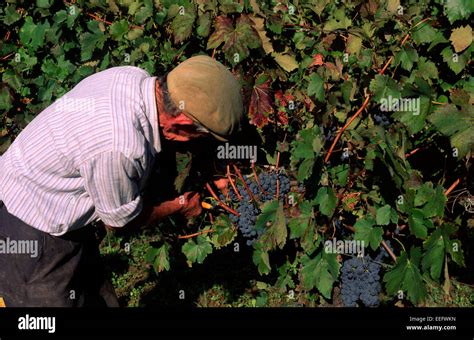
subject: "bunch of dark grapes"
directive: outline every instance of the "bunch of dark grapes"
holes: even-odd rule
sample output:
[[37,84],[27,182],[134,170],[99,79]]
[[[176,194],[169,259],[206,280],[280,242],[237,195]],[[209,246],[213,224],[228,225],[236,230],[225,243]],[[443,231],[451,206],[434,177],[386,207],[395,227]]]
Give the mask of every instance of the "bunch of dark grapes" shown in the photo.
[[[261,201],[264,202],[274,199],[276,195],[277,181],[277,173],[262,173],[257,177],[259,177],[259,181],[262,187],[265,192],[260,192],[259,195]],[[283,200],[285,196],[290,192],[290,181],[288,177],[281,173],[278,174],[279,186],[279,199]],[[261,189],[257,185],[257,190]]]
[[239,217],[234,216],[232,219],[237,223],[239,229],[244,237],[247,238],[247,245],[251,246],[262,233],[260,230],[256,230],[255,224],[257,217],[260,212],[258,208],[251,202],[246,202],[242,201],[238,206],[237,211],[240,215]]
[[[236,223],[243,236],[247,239],[247,245],[251,246],[262,234],[264,230],[256,230],[255,223],[260,211],[253,201],[251,203],[251,197],[243,185],[238,185],[237,189],[242,199],[240,202],[232,189],[231,189],[228,197],[231,202],[238,204],[236,209],[240,216],[238,217],[230,213],[229,216],[232,222]],[[274,199],[276,195],[277,177],[277,173],[262,173],[258,176],[261,187],[259,186],[257,182],[249,177],[245,179],[246,184],[253,195],[262,202],[265,202]],[[279,199],[283,200],[290,191],[290,179],[284,174],[278,174],[279,184]],[[225,202],[225,197],[221,194],[219,198]]]
[[348,260],[344,261],[341,271],[341,295],[343,303],[347,307],[356,307],[358,302],[361,301],[365,306],[372,307],[378,306],[379,302],[379,295],[381,290],[380,277],[380,264],[375,262],[368,256],[362,257],[355,257]]
[[383,127],[386,127],[390,125],[390,121],[387,115],[387,112],[380,111],[373,114],[373,117],[376,125],[379,125]]

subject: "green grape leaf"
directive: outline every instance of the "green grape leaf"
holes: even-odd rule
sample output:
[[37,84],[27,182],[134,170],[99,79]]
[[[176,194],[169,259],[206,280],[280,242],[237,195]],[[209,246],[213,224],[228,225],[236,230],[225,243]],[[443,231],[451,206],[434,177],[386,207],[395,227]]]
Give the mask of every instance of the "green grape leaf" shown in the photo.
[[323,27],[323,30],[331,32],[340,29],[347,29],[352,23],[351,19],[347,18],[344,8],[337,8],[333,13],[332,18],[326,21]]
[[208,12],[204,13],[198,17],[197,27],[196,31],[198,35],[202,37],[206,37],[209,36],[210,32],[211,24],[211,19],[210,14],[211,13]]
[[310,226],[310,222],[314,216],[313,211],[313,207],[309,201],[304,201],[298,204],[300,211],[300,215],[292,218],[289,222],[288,226],[290,230],[290,234],[289,238],[294,239],[303,237],[307,231],[308,227]]
[[439,75],[438,70],[435,64],[431,61],[424,57],[420,57],[418,61],[418,66],[416,70],[415,71],[419,77],[421,77],[427,80],[430,79],[438,79]]
[[428,220],[426,220],[422,210],[418,209],[412,209],[410,215],[408,219],[408,223],[411,233],[415,235],[415,236],[419,238],[424,239],[426,238],[428,233],[427,228]]
[[106,37],[99,27],[99,23],[96,21],[90,21],[86,24],[90,32],[83,33],[80,37],[81,47],[81,61],[90,60],[95,49],[102,49],[107,38]]
[[449,68],[456,74],[460,73],[464,70],[469,58],[470,54],[470,49],[466,50],[464,53],[460,54],[455,54],[452,49],[448,46],[441,52],[441,56],[442,56],[444,61],[448,64]]
[[435,189],[432,191],[432,195],[422,209],[423,213],[426,218],[430,218],[436,216],[443,217],[445,207],[447,200],[446,195],[445,197],[443,186],[437,185]]
[[125,34],[129,31],[129,25],[127,20],[123,19],[122,20],[116,21],[110,26],[110,31],[111,35],[114,40],[118,40],[122,39]]
[[9,26],[18,21],[21,17],[19,13],[16,10],[15,6],[9,6],[11,5],[4,7],[4,13],[5,13],[3,17],[2,22]]
[[354,82],[350,81],[346,81],[341,85],[341,89],[343,96],[344,102],[346,105],[350,105],[350,103],[354,98],[354,96],[356,88]]
[[164,243],[161,247],[157,248],[151,248],[148,252],[146,256],[147,262],[152,263],[154,269],[156,273],[159,273],[166,270],[167,272],[170,268],[169,255],[169,247],[170,247],[168,243]]
[[470,0],[444,0],[445,12],[451,24],[457,20],[466,18],[470,17],[474,10],[474,3]]
[[75,66],[68,60],[66,60],[64,55],[60,55],[56,61],[50,58],[44,60],[41,69],[49,78],[56,79],[63,81],[71,74],[74,72]]
[[310,177],[313,171],[313,168],[315,163],[315,159],[313,158],[305,158],[300,164],[298,168],[297,177],[298,182],[302,182],[306,179]]
[[406,252],[402,251],[397,260],[397,262],[393,268],[385,274],[383,280],[386,284],[387,293],[391,295],[397,295],[401,291],[406,292],[407,297],[412,303],[416,304],[424,301],[427,295],[427,292],[419,269],[419,265],[421,254],[420,248],[412,247],[410,251],[410,258]]
[[43,23],[37,24],[34,23],[32,17],[27,16],[24,23],[20,30],[19,34],[21,43],[26,47],[31,50],[36,51],[40,47],[42,47],[45,39],[46,32],[50,27],[49,22],[47,21]]
[[296,138],[292,143],[291,155],[294,162],[303,159],[315,159],[315,151],[313,145],[315,139],[319,138],[319,134],[317,130],[313,128],[309,128],[311,129],[306,129],[300,130]]
[[182,246],[182,251],[188,260],[188,265],[192,267],[192,263],[196,263],[202,264],[207,256],[212,253],[213,249],[211,244],[207,238],[200,234],[197,238],[197,242],[191,239]]
[[362,47],[362,39],[360,36],[353,34],[349,34],[348,41],[347,39],[346,49],[350,54],[359,55],[360,51]]
[[52,0],[37,0],[36,3],[37,7],[40,8],[46,9],[50,7],[51,7],[52,3]]
[[9,109],[13,107],[12,104],[12,102],[9,90],[7,86],[1,86],[0,89],[0,110],[8,111]]
[[454,262],[461,267],[466,267],[464,260],[464,253],[461,244],[460,240],[456,239],[447,240],[447,238],[445,238],[446,244],[445,242],[445,247],[446,251],[451,257]]
[[219,0],[219,10],[226,14],[231,13],[236,13],[234,12],[240,13],[242,12],[244,8],[242,4],[238,1],[230,0]]
[[457,149],[458,157],[461,158],[474,149],[474,129],[473,122],[474,122],[472,114],[463,110],[459,110],[454,104],[448,104],[437,108],[435,112],[428,117],[428,119],[435,127],[439,131],[446,136],[450,137],[451,145]]
[[371,82],[369,87],[374,96],[374,100],[378,103],[381,103],[383,99],[387,100],[390,97],[395,99],[400,98],[401,94],[401,90],[400,85],[387,75],[383,75],[377,74]]
[[414,63],[418,61],[418,54],[416,50],[412,48],[406,48],[408,49],[403,49],[397,53],[395,55],[395,65],[399,65],[400,64],[402,68],[408,71],[410,71],[413,67]]
[[283,29],[284,23],[281,17],[277,15],[269,15],[265,21],[265,24],[268,29],[272,32],[277,35],[281,34]]
[[221,43],[225,43],[222,48],[224,52],[227,60],[234,65],[237,64],[249,56],[249,49],[254,49],[261,46],[261,41],[259,35],[252,25],[253,23],[248,16],[243,14],[237,20],[235,28],[233,27],[231,19],[224,16],[220,16],[216,18],[215,26],[215,30],[209,38],[207,48],[209,49],[218,47]]
[[263,250],[268,251],[278,247],[282,249],[286,243],[288,232],[283,206],[281,202],[275,200],[275,201],[266,202],[262,207],[262,212],[258,217],[255,226],[256,230],[265,230],[259,241],[263,244]]
[[337,198],[332,188],[330,187],[321,187],[318,192],[313,202],[314,205],[319,205],[319,210],[322,214],[331,217],[334,212],[335,208],[337,204]]
[[336,254],[330,254],[322,252],[313,259],[306,255],[303,256],[301,260],[302,266],[301,275],[304,288],[309,290],[316,287],[318,290],[325,298],[330,299],[332,290],[334,283],[337,279],[339,272],[339,265]]
[[411,34],[411,39],[417,44],[431,43],[435,38],[439,32],[433,28],[430,24],[425,22],[416,27],[415,28]]
[[131,41],[137,39],[142,36],[144,32],[143,31],[142,29],[136,28],[138,29],[133,29],[128,31],[127,35],[127,39]]
[[441,274],[442,268],[444,262],[445,254],[445,243],[444,236],[441,229],[437,229],[436,231],[432,233],[428,239],[424,243],[424,248],[426,251],[422,260],[422,267],[424,271],[429,270],[430,274],[433,279],[438,280]]
[[8,69],[3,73],[2,77],[2,81],[6,83],[11,86],[11,88],[15,90],[16,92],[20,92],[20,90],[22,86],[22,80],[19,75],[12,70],[13,69]]
[[191,36],[195,19],[196,19],[196,15],[195,10],[193,6],[188,6],[182,8],[174,18],[171,24],[171,27],[173,34],[175,44],[179,43],[187,39]]
[[425,203],[429,201],[434,194],[433,184],[430,182],[425,182],[421,187],[417,189],[416,194],[414,200],[414,206],[417,207],[423,206]]
[[143,24],[147,19],[152,17],[153,15],[153,2],[150,0],[145,0],[144,2],[144,6],[141,7],[135,14],[135,21],[139,24]]
[[324,79],[316,73],[312,73],[309,79],[309,82],[307,92],[309,96],[315,96],[318,101],[323,102],[325,98]]
[[252,259],[254,264],[256,265],[258,270],[261,275],[265,275],[270,273],[271,269],[268,252],[263,250],[260,245],[262,244],[256,243],[256,248],[253,253]]
[[[407,128],[410,134],[415,134],[422,130],[426,127],[426,119],[431,109],[432,105],[432,101],[430,97],[422,95],[418,97],[414,98],[401,98],[407,101],[411,100],[414,105],[412,103],[412,111],[408,111],[402,110],[393,113],[393,117],[403,123]],[[415,110],[415,105],[417,107]]]
[[371,216],[367,216],[360,219],[354,224],[355,232],[354,239],[356,240],[363,241],[365,247],[370,246],[373,250],[377,250],[382,240],[383,232],[383,228],[379,227],[374,227],[376,222]]
[[376,212],[376,224],[379,225],[388,225],[390,222],[391,217],[391,213],[392,209],[390,205],[385,205],[385,206],[378,208]]
[[212,227],[216,231],[212,234],[211,241],[214,247],[217,249],[224,247],[229,244],[234,240],[237,235],[237,231],[234,227],[229,217],[225,215],[221,215],[217,217]]

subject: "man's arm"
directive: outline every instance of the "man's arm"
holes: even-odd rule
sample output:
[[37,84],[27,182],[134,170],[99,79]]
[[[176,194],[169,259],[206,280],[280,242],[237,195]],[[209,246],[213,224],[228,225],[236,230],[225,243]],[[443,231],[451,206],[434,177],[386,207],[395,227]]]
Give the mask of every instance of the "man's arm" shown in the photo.
[[[141,227],[153,225],[158,221],[167,217],[168,216],[179,213],[188,218],[198,216],[202,211],[201,203],[198,194],[194,192],[187,192],[176,199],[162,202],[155,205],[145,202],[139,215],[134,219],[123,227],[129,231],[137,229]],[[106,228],[110,230],[116,230],[119,229],[106,225]]]
[[80,173],[84,180],[84,186],[95,207],[95,211],[104,224],[116,227],[121,227],[129,223],[139,216],[144,206],[137,183],[139,179],[139,173],[134,163],[122,153],[118,151],[108,151],[93,156],[86,161],[82,163],[79,169]]
[[95,156],[81,166],[80,171],[84,179],[86,189],[95,205],[96,211],[102,221],[105,225],[115,229],[133,229],[154,224],[158,220],[178,212],[188,218],[198,216],[202,211],[199,195],[194,192],[188,192],[177,198],[157,204],[153,204],[141,196],[137,185],[138,173],[134,163],[120,152],[112,151]]

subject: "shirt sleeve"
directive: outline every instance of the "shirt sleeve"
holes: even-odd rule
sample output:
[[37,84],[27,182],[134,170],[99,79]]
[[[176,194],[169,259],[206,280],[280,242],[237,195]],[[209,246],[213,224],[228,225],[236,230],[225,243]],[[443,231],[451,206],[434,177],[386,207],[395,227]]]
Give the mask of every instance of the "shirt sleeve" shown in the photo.
[[80,172],[85,182],[85,188],[94,203],[96,212],[99,217],[104,223],[113,227],[122,227],[139,215],[142,209],[142,201],[138,184],[139,180],[139,175],[137,169],[132,160],[126,157],[122,152],[116,151],[113,151],[100,154],[91,158],[82,164],[80,168]]

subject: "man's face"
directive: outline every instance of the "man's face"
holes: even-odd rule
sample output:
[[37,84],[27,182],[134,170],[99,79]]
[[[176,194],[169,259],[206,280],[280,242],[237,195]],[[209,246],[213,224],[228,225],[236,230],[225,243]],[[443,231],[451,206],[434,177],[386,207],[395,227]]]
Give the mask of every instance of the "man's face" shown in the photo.
[[166,139],[174,141],[186,142],[192,139],[207,137],[211,135],[208,133],[197,131],[197,128],[194,124],[193,120],[188,117],[185,114],[181,113],[175,117],[171,117],[165,114],[160,114],[159,119],[160,126],[163,134]]

